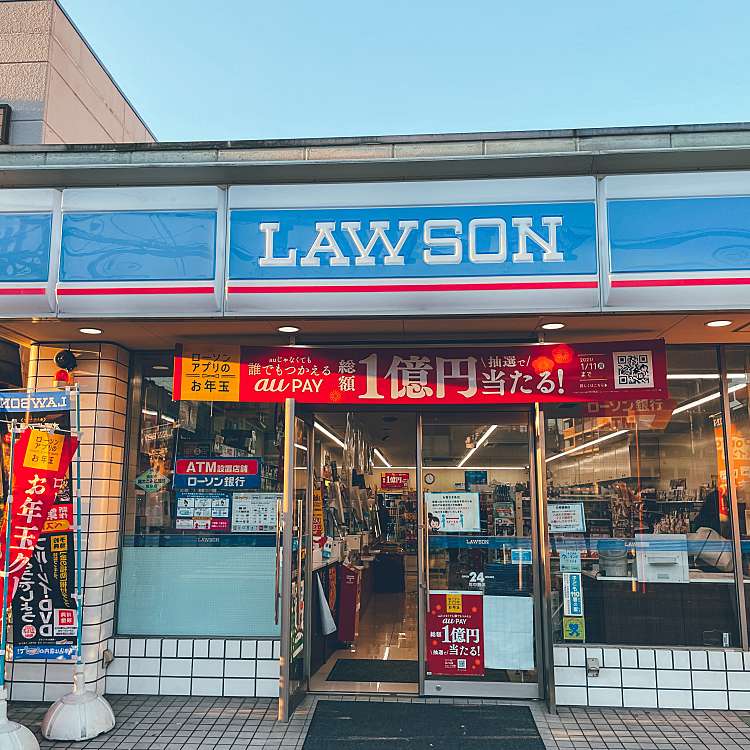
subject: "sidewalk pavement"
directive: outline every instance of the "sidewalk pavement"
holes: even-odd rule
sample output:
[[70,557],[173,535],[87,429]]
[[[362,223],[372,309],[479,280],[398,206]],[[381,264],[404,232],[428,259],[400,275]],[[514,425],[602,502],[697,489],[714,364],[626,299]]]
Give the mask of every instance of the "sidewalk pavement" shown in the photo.
[[[302,748],[317,700],[334,700],[425,702],[447,704],[503,704],[512,701],[461,699],[433,699],[404,696],[386,696],[317,695],[307,697],[287,725],[276,721],[277,702],[273,699],[143,696],[108,696],[118,721],[110,733],[88,741],[75,743],[45,741],[37,732],[47,707],[45,703],[11,702],[9,716],[37,733],[42,748],[89,750],[287,750]],[[718,750],[722,748],[750,748],[750,712],[627,709],[561,708],[558,715],[548,714],[540,703],[528,703],[547,750],[599,749],[604,750]]]

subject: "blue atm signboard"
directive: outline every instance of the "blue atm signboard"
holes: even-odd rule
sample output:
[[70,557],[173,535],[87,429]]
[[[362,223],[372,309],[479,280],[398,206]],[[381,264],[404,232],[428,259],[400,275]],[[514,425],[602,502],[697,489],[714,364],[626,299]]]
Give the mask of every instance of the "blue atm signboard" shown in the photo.
[[176,461],[173,482],[174,489],[195,489],[251,490],[260,488],[261,478],[261,459],[257,458],[178,458]]

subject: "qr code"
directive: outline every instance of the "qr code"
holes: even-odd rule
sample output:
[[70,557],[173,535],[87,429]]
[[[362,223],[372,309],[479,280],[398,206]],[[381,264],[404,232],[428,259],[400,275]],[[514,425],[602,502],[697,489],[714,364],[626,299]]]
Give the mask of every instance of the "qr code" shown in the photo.
[[467,667],[467,663],[466,659],[457,659],[457,669],[461,670],[465,670]]
[[644,388],[654,388],[652,355],[650,351],[634,351],[632,352],[615,352],[613,356],[615,369],[615,389]]

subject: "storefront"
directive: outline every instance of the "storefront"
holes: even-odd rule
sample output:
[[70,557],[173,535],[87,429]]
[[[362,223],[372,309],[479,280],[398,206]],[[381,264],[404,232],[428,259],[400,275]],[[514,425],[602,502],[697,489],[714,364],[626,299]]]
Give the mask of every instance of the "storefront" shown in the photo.
[[[83,644],[89,682],[111,693],[277,696],[286,715],[305,691],[403,692],[426,695],[495,696],[545,700],[550,704],[750,708],[750,522],[745,503],[750,483],[750,337],[749,171],[711,171],[676,149],[669,174],[650,173],[643,155],[621,155],[623,167],[601,174],[561,156],[505,163],[461,159],[403,160],[398,179],[380,162],[240,165],[228,154],[223,164],[203,166],[187,153],[181,166],[22,168],[0,192],[2,336],[23,345],[29,387],[50,388],[58,350],[72,348],[82,393],[86,570]],[[64,692],[69,669],[64,663],[13,663],[11,698],[50,699]]]

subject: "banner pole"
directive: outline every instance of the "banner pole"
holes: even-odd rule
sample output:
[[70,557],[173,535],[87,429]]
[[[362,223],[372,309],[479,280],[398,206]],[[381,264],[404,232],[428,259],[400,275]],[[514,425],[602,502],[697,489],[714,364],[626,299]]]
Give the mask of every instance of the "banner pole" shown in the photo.
[[[80,427],[80,392],[78,386],[75,386],[75,421],[76,435],[79,441],[79,448],[76,452],[75,463],[76,485],[75,489],[76,519],[76,592],[77,614],[76,676],[83,673],[82,635],[83,615],[82,555],[82,519],[80,442],[82,438]],[[74,691],[82,692],[85,688],[85,679],[81,685],[77,684],[79,680],[74,680]]]
[[16,420],[12,419],[10,426],[11,441],[10,446],[10,457],[8,487],[8,492],[6,497],[5,518],[6,527],[5,540],[5,546],[3,558],[3,583],[2,606],[2,633],[0,639],[0,694],[2,695],[3,713],[7,716],[5,682],[5,675],[7,640],[7,610],[9,603],[9,563],[11,535],[14,459],[14,453],[16,430]]

